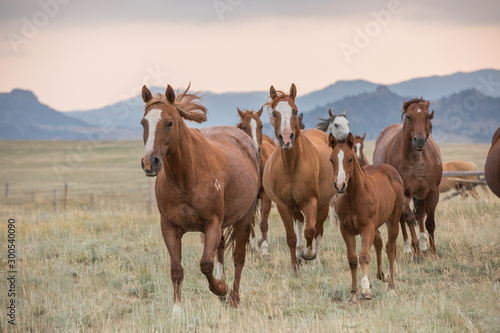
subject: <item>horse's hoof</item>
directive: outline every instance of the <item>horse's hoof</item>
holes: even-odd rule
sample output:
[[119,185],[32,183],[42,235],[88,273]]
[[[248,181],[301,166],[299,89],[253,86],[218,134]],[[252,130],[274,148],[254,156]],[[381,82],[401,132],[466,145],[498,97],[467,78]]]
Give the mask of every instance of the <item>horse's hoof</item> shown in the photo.
[[373,296],[371,292],[366,292],[368,293],[363,293],[363,299],[365,300],[369,300],[373,299]]
[[224,303],[227,302],[228,298],[228,294],[229,290],[228,289],[227,284],[225,285],[225,289],[223,293],[224,294],[218,295],[219,300]]
[[358,304],[357,293],[358,292],[352,292],[351,290],[351,294],[348,300],[348,303],[352,305],[354,305]]
[[316,253],[313,254],[312,257],[307,257],[304,255],[305,249],[303,249],[301,255],[301,257],[305,260],[309,261],[317,259],[316,258]]
[[379,274],[377,274],[377,278],[383,282],[388,282],[388,277],[382,272]]

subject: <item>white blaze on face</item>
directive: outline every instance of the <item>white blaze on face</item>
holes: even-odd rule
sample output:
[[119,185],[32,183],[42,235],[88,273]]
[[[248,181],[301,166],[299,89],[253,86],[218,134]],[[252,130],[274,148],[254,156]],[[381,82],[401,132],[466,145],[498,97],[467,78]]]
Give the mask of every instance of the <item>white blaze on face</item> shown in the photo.
[[341,150],[340,150],[337,156],[338,160],[339,169],[336,181],[337,182],[337,186],[342,187],[342,184],[345,183],[345,176],[346,176],[343,164],[344,154],[345,153]]
[[144,118],[148,123],[148,137],[145,146],[145,150],[144,155],[149,155],[149,153],[153,150],[154,146],[155,135],[156,129],[158,123],[161,118],[161,110],[159,109],[153,109],[148,112],[148,113]]
[[419,109],[418,108],[417,113],[420,113],[421,111],[421,109]]
[[251,119],[250,124],[251,132],[253,140],[257,147],[259,147],[257,135],[257,123],[255,119]]
[[281,125],[280,132],[283,132],[286,128],[286,130],[291,131],[291,125],[292,109],[290,105],[285,101],[280,101],[277,105],[275,109],[278,113],[279,111],[281,115]]
[[356,148],[356,155],[358,159],[361,159],[360,153],[361,145],[360,143],[357,143],[355,144]]

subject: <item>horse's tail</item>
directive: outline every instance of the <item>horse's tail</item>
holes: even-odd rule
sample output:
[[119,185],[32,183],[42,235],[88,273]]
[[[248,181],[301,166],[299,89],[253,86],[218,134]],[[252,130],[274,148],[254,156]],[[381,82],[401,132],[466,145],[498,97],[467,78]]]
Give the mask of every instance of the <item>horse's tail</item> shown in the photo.
[[[223,233],[225,241],[225,250],[233,252],[235,245],[235,230],[236,228],[234,224],[223,230]],[[251,214],[250,223],[245,227],[249,228],[249,233],[250,235],[254,234],[255,226],[255,219],[258,214],[259,216],[260,208],[260,202],[261,200],[256,197],[254,202],[253,202],[252,206],[247,214]],[[250,237],[249,237],[245,246],[249,246]]]

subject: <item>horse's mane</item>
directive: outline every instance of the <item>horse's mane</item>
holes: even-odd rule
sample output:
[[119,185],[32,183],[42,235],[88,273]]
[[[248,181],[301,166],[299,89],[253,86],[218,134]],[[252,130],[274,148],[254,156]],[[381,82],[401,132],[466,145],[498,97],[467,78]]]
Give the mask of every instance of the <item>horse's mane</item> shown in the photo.
[[[188,86],[181,94],[180,90],[177,90],[176,98],[173,105],[175,106],[181,117],[187,120],[192,121],[199,123],[205,122],[207,119],[207,109],[200,102],[201,98],[199,95],[200,92],[192,93],[188,93],[191,82]],[[162,103],[167,105],[169,104],[164,94],[158,93],[146,104],[146,108],[156,103]]]
[[403,105],[403,109],[401,110],[402,114],[401,113],[401,118],[402,120],[407,111],[410,105],[411,106],[413,104],[418,103],[416,104],[423,102],[427,102],[422,97],[420,98],[414,98],[408,101],[405,101]]
[[347,117],[343,114],[335,115],[334,113],[333,117],[328,116],[325,118],[320,118],[316,126],[316,128],[322,130],[320,131],[326,132],[330,123],[337,117],[342,117],[346,118]]

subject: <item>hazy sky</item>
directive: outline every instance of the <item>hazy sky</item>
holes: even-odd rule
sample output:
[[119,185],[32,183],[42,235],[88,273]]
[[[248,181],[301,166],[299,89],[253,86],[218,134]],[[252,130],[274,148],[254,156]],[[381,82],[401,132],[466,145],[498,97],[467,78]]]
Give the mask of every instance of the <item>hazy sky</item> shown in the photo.
[[41,101],[60,111],[79,110],[99,107],[137,95],[144,83],[149,85],[183,87],[191,80],[193,90],[209,90],[214,92],[268,90],[272,83],[276,88],[287,90],[293,81],[297,86],[299,95],[322,88],[339,80],[364,79],[379,83],[394,83],[413,78],[489,68],[500,69],[500,2],[496,0],[458,1],[453,0],[325,1],[202,0],[167,1],[95,0],[44,0],[34,1],[0,0],[0,92],[7,92],[14,88],[32,89]]

